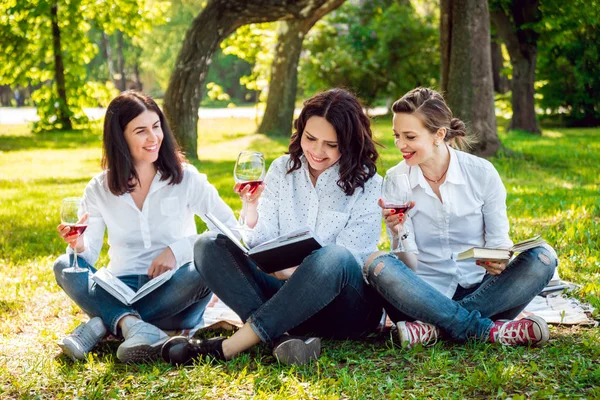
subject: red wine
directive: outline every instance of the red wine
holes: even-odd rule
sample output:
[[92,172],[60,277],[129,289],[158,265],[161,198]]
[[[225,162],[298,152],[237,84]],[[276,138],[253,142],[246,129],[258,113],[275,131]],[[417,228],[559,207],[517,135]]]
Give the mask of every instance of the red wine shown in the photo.
[[251,194],[255,192],[255,191],[258,187],[264,181],[260,181],[259,180],[255,181],[250,181],[244,182],[239,184],[238,193],[242,191],[246,186],[250,186],[249,194],[250,193]]
[[400,213],[404,214],[409,208],[409,206],[405,204],[403,205],[398,205],[386,203],[384,206],[387,209],[392,209],[394,210],[394,214],[400,214]]
[[70,231],[67,236],[79,235],[83,234],[86,229],[89,226],[86,224],[66,224],[70,229]]

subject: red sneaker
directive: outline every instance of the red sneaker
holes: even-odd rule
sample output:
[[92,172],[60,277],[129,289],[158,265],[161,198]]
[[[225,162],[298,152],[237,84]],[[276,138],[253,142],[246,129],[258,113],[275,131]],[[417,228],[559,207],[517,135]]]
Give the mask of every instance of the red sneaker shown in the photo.
[[402,347],[411,348],[420,343],[424,346],[430,345],[434,345],[437,341],[439,334],[439,329],[434,325],[418,321],[411,322],[401,321],[396,324],[399,334]]
[[512,321],[501,320],[494,322],[494,326],[490,331],[489,341],[493,343],[498,343],[509,346],[518,345],[536,345],[544,343],[549,340],[549,331],[548,326],[545,320],[538,316],[531,316],[520,320]]

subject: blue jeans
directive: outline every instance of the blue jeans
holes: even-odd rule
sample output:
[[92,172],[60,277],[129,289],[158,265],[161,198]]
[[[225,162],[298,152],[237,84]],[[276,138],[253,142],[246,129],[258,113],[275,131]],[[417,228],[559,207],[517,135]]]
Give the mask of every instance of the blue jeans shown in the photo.
[[[129,306],[122,303],[94,282],[89,287],[88,283],[96,269],[78,256],[78,264],[89,271],[77,273],[63,271],[70,266],[73,255],[64,255],[58,258],[54,265],[54,271],[57,283],[74,302],[86,313],[91,317],[100,316],[107,327],[114,335],[118,334],[117,325],[120,319],[128,315],[133,315],[162,329],[169,330],[193,328],[202,320],[204,310],[210,299],[211,292],[204,284],[191,262],[180,267],[168,281],[135,303]],[[127,275],[118,277],[132,289],[136,291],[151,279],[146,275]]]
[[281,281],[263,272],[225,236],[205,233],[195,242],[194,259],[196,267],[211,290],[240,316],[243,321],[248,323],[263,342],[273,341],[286,332],[299,335],[313,334],[319,336],[341,339],[360,337],[374,331],[377,327],[382,315],[382,307],[376,296],[362,278],[361,268],[350,252],[341,246],[331,245],[315,251],[304,260],[288,280]]
[[499,275],[486,274],[481,283],[472,288],[466,289],[459,286],[452,299],[447,297],[424,281],[402,262],[392,254],[387,254],[376,257],[366,268],[366,276],[369,283],[380,295],[386,303],[385,307],[393,321],[409,321],[418,320],[432,324],[443,330],[454,339],[463,341],[470,338],[486,339],[493,325],[492,321],[500,319],[514,319],[526,306],[549,282],[558,263],[555,251],[549,245],[543,245],[521,253],[508,264],[504,272]]

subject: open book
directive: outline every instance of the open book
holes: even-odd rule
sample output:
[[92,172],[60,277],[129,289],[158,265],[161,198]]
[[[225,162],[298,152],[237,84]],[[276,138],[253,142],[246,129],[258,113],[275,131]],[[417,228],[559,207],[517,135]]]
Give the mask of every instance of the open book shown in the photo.
[[546,242],[539,236],[517,243],[513,247],[506,249],[475,247],[459,253],[456,259],[458,261],[464,260],[472,258],[478,260],[486,261],[503,260],[509,260],[514,253],[518,253],[538,246]]
[[302,228],[268,241],[249,249],[233,234],[229,228],[210,213],[206,213],[206,218],[211,222],[225,235],[235,244],[239,247],[241,251],[259,266],[265,273],[270,273],[299,265],[309,255],[315,250],[319,249],[323,246],[320,240],[314,232],[308,227]]
[[171,278],[171,276],[175,273],[176,269],[165,272],[151,280],[141,287],[136,292],[111,273],[107,268],[101,268],[91,277],[96,283],[121,302],[126,305],[131,305],[153,291]]

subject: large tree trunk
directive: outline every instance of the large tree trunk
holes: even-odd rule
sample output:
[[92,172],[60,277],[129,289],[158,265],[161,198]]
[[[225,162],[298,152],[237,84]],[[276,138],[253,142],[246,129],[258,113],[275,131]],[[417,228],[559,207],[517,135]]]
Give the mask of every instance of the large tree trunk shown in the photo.
[[297,69],[302,48],[302,44],[305,34],[300,31],[300,21],[281,21],[279,28],[279,35],[271,70],[265,113],[258,131],[269,136],[282,135],[289,135],[292,130],[292,125],[297,89]]
[[180,145],[190,159],[197,159],[197,135],[198,109],[204,89],[204,81],[213,55],[220,42],[242,25],[252,23],[306,18],[320,8],[326,0],[291,0],[283,3],[279,0],[230,0],[226,2],[218,0],[209,0],[202,12],[196,17],[186,35],[183,45],[176,62],[165,97],[165,109],[169,122]]
[[442,0],[442,14],[441,29],[448,29],[448,32],[441,31],[441,37],[447,37],[447,44],[441,46],[442,56],[442,88],[446,88],[446,99],[455,116],[465,121],[470,132],[478,138],[478,142],[473,149],[474,153],[483,156],[493,155],[500,147],[500,142],[497,135],[492,76],[490,44],[490,26],[487,0]]
[[58,23],[58,6],[57,1],[53,2],[50,10],[51,16],[51,21],[53,40],[54,68],[58,98],[57,119],[62,125],[62,129],[68,130],[72,130],[72,124],[70,119],[71,113],[68,107],[68,105],[65,82],[64,69],[61,47],[61,42],[60,31]]
[[534,92],[535,73],[537,53],[537,33],[527,26],[539,21],[541,17],[538,6],[538,0],[514,0],[509,8],[512,19],[501,9],[491,11],[490,15],[493,20],[499,35],[503,38],[508,50],[513,68],[512,89],[512,104],[513,114],[509,129],[518,129],[540,134],[541,132],[537,123],[535,111]]
[[343,4],[345,0],[329,0],[308,18],[281,22],[279,28],[278,41],[275,49],[274,60],[272,65],[266,109],[263,119],[258,131],[270,135],[291,135],[297,89],[298,71],[298,66],[304,38],[318,20]]
[[440,79],[440,90],[445,96],[448,90],[448,79],[450,60],[451,44],[452,22],[452,0],[440,0],[440,60],[441,64]]
[[507,77],[502,74],[502,71],[504,67],[504,57],[503,57],[501,45],[498,41],[499,39],[497,34],[493,34],[491,38],[491,55],[492,71],[494,91],[497,93],[503,94],[507,93],[510,89],[510,85]]

